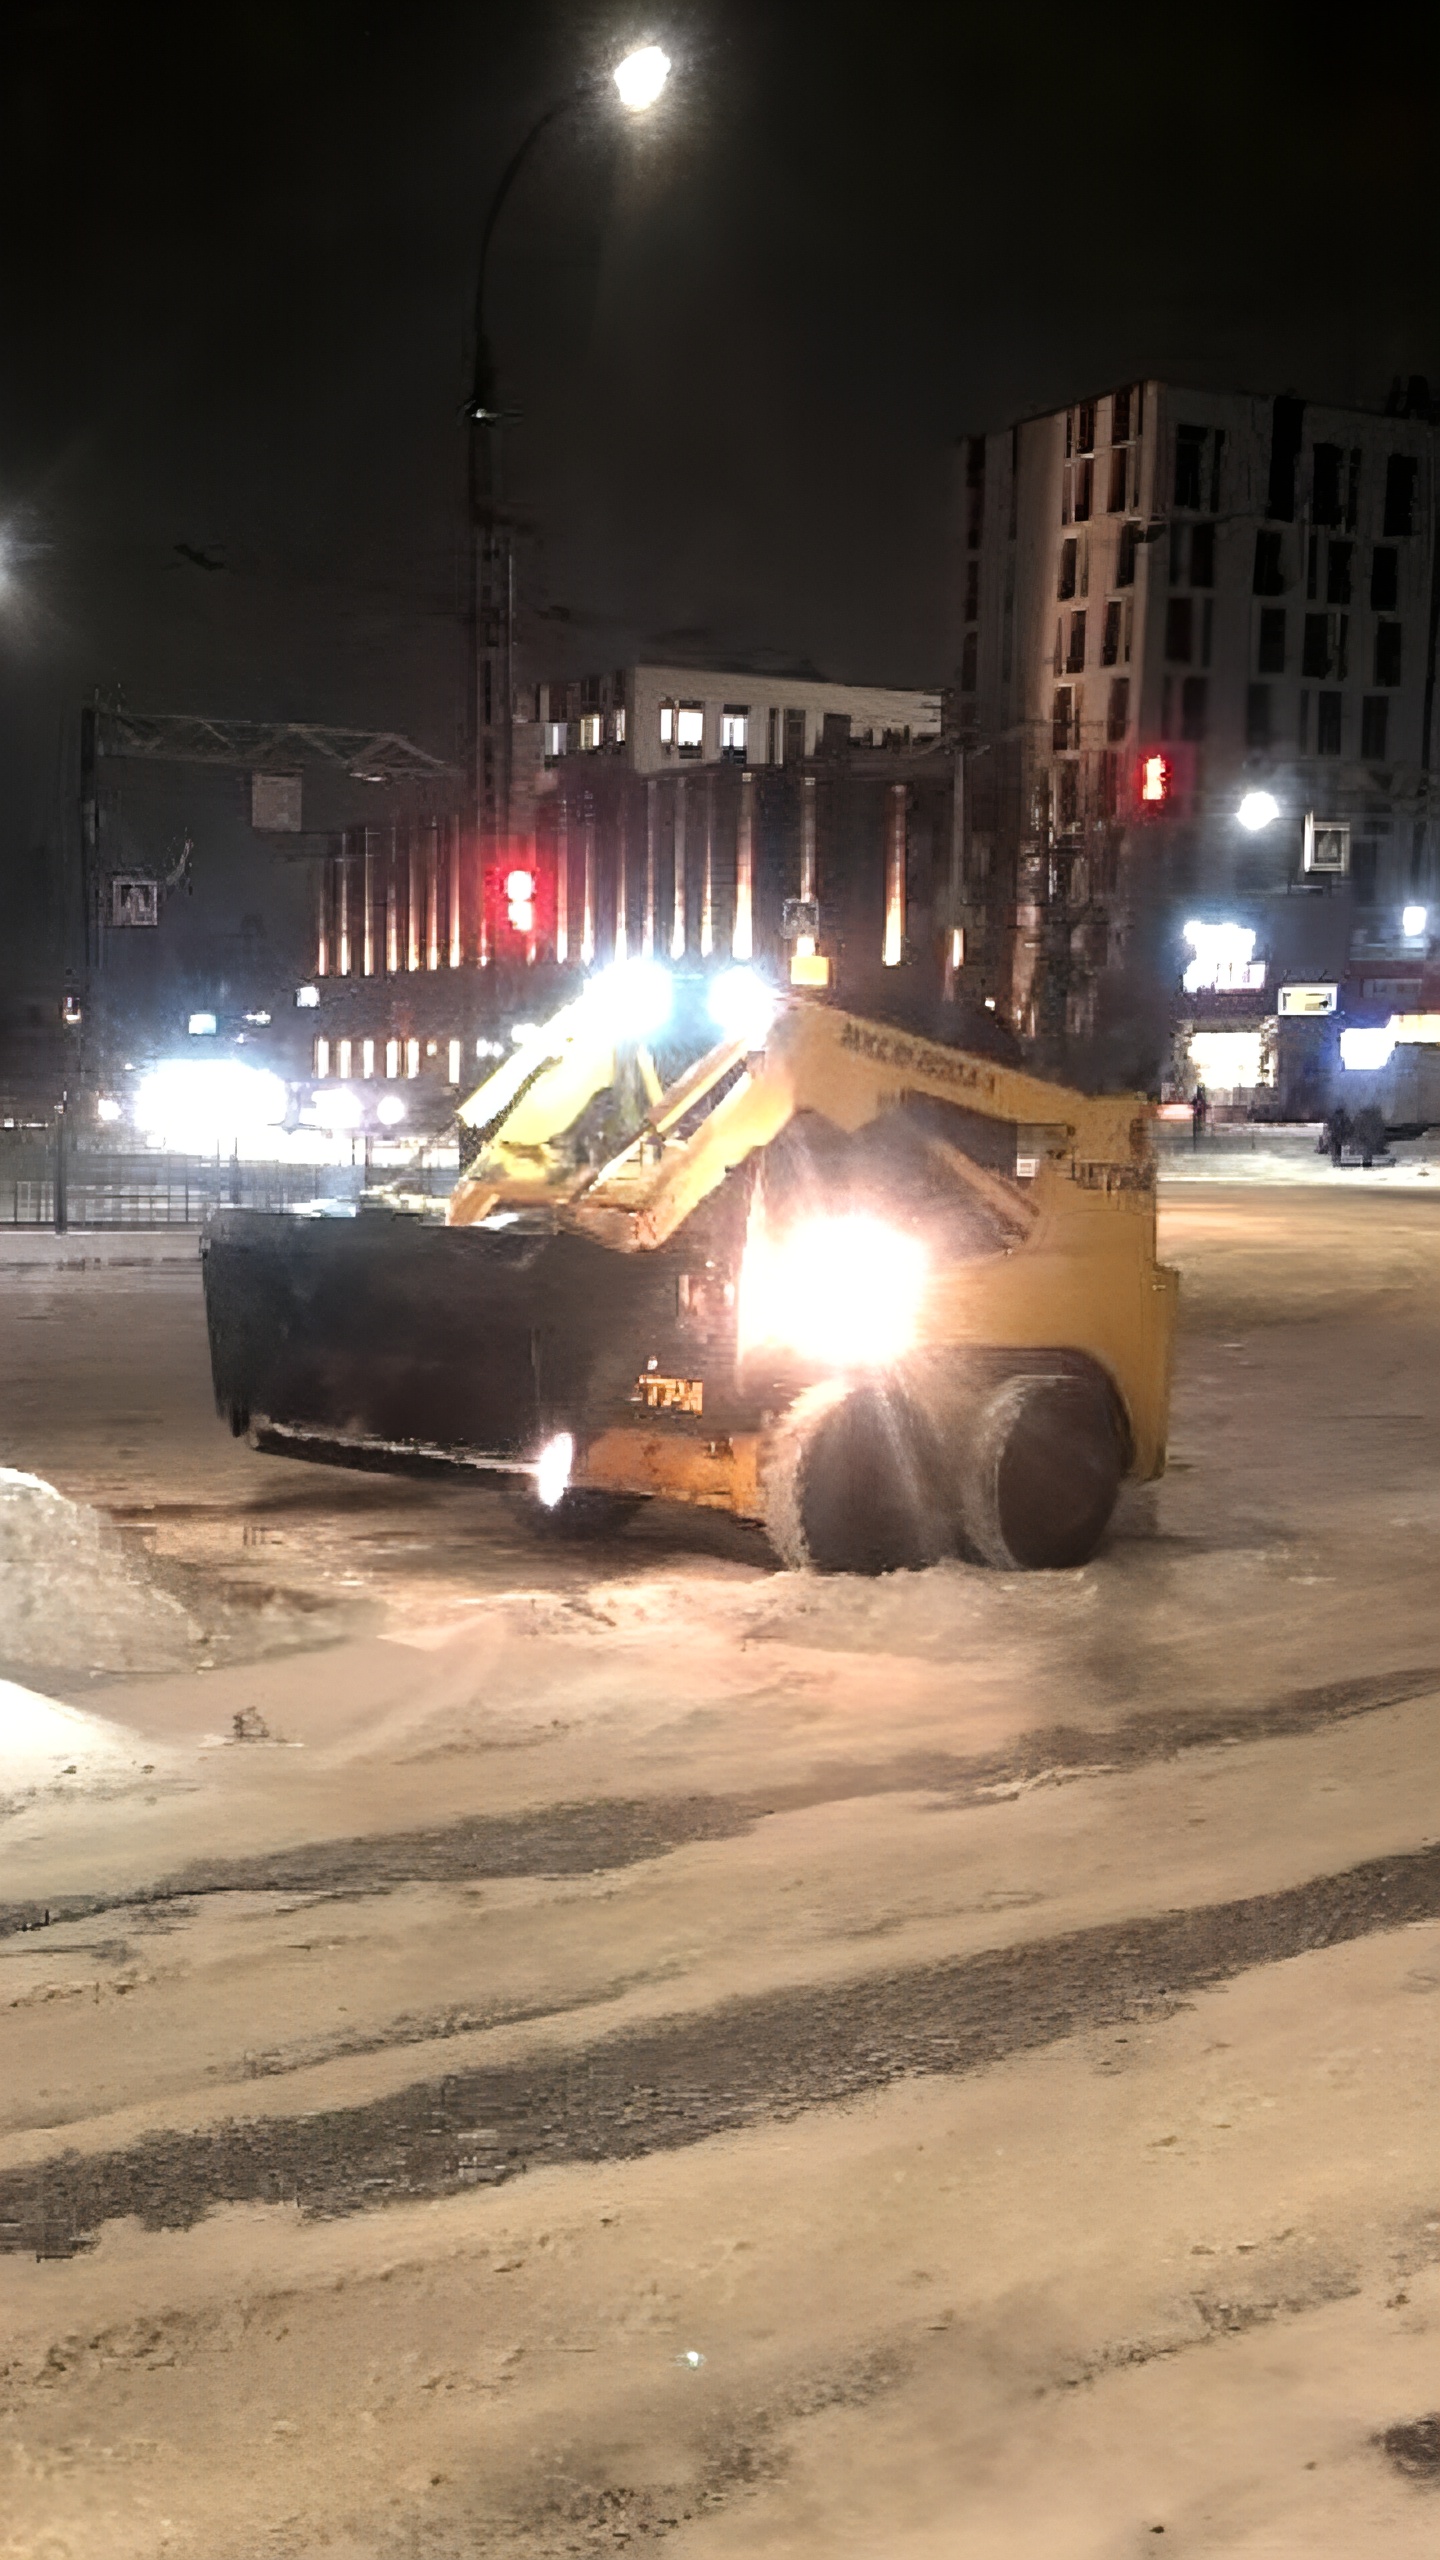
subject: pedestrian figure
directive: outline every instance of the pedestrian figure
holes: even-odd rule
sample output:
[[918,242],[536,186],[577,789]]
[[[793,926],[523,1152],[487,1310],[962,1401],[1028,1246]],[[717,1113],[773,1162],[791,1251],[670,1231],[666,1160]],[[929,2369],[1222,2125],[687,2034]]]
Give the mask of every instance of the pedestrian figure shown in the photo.
[[1341,1168],[1345,1146],[1350,1134],[1350,1117],[1343,1103],[1336,1103],[1330,1112],[1327,1127],[1328,1148],[1332,1165],[1336,1169]]
[[1197,1081],[1192,1099],[1192,1145],[1198,1148],[1207,1126],[1209,1110],[1209,1096],[1202,1082]]

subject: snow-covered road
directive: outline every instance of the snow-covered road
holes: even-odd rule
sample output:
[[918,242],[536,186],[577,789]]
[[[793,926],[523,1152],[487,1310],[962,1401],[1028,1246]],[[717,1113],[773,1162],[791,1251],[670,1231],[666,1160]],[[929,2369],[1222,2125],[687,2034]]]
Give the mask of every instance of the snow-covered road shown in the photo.
[[538,1546],[489,1494],[304,1470],[233,1445],[210,1412],[197,1274],[183,1265],[3,1275],[0,1462],[59,1489],[0,1507],[0,2549],[3,2560],[309,2560],[528,2560],[663,2546],[679,2560],[1107,2560],[1142,2550],[1320,2560],[1433,2551],[1440,2500],[1440,1862],[1436,1735],[1440,1704],[1440,1201],[1393,1188],[1205,1183],[1170,1190],[1162,1230],[1186,1285],[1170,1476],[1127,1503],[1107,1552],[1083,1574],[1010,1580],[955,1567],[858,1586],[783,1577],[744,1533],[658,1514],[599,1551]]

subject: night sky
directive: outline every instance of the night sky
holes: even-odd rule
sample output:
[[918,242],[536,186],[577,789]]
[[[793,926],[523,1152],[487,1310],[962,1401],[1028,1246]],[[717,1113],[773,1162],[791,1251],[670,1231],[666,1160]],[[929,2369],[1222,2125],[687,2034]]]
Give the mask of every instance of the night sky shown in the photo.
[[456,751],[461,701],[462,427],[475,254],[488,191],[514,142],[553,97],[647,38],[665,43],[677,75],[649,126],[585,106],[542,143],[496,235],[491,314],[525,541],[521,633],[527,674],[612,664],[634,650],[920,684],[944,680],[949,454],[955,436],[1141,373],[1379,405],[1395,373],[1439,375],[1436,12],[1267,6],[794,7],[725,0],[690,7],[213,5],[204,10],[12,2],[5,15],[0,510],[7,560],[0,614],[0,859],[9,975],[43,945],[48,883],[73,830],[73,715],[89,688],[119,686],[134,706],[375,722]]

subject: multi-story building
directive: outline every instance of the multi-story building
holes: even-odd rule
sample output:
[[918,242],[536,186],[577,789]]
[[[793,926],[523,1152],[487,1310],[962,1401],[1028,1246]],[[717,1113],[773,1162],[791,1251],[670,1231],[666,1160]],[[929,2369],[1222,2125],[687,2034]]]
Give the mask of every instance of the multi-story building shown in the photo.
[[1433,912],[1438,440],[1425,385],[1398,386],[1383,414],[1142,381],[968,441],[964,447],[955,717],[970,776],[966,878],[974,951],[1003,957],[1016,1027],[1108,1074],[1193,1076],[1238,1095],[1306,1080],[1323,1022],[1388,1001],[1393,984],[1419,1002]]
[[458,815],[348,831],[333,841],[320,872],[314,981],[305,989],[316,1079],[370,1087],[377,1104],[385,1083],[421,1081],[436,1111],[516,1025],[557,1002],[578,974],[617,958],[651,957],[700,969],[740,959],[860,995],[918,972],[939,984],[950,913],[955,758],[941,743],[942,696],[936,692],[831,684],[815,679],[645,665],[533,689],[517,706],[516,833],[507,849],[484,851]]

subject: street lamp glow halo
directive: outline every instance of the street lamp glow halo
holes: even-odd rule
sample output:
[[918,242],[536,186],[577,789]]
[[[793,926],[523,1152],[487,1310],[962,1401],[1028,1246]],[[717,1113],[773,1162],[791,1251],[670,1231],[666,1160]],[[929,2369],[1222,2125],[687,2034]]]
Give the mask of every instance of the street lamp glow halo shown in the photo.
[[628,54],[615,68],[613,78],[623,105],[633,113],[643,113],[656,103],[666,84],[672,66],[669,58],[658,45],[647,45]]
[[1257,832],[1271,825],[1280,814],[1279,803],[1272,793],[1262,790],[1254,790],[1245,793],[1240,802],[1236,813],[1239,824],[1249,832]]

